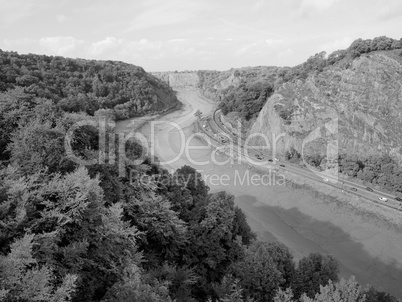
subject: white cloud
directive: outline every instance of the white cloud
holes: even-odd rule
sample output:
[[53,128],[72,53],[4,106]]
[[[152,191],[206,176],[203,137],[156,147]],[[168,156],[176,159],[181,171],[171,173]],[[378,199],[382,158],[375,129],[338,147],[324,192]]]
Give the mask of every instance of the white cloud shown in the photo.
[[237,56],[240,56],[248,53],[254,48],[257,46],[257,43],[250,43],[245,45],[244,45],[238,49],[236,50],[234,54]]
[[380,3],[382,4],[380,8],[378,10],[378,16],[379,20],[382,20],[387,21],[394,18],[401,18],[402,16],[402,4],[400,0],[396,1],[388,1],[388,3]]
[[15,0],[11,1],[0,1],[1,8],[0,13],[0,26],[8,27],[16,25],[17,27],[19,22],[27,17],[35,14],[40,12],[45,9],[46,5],[43,1],[25,0]]
[[265,43],[269,44],[267,45],[272,45],[277,44],[283,42],[283,40],[277,39],[268,39],[264,41],[266,42]]
[[245,56],[243,55],[249,56],[251,55],[256,56],[263,57],[267,54],[278,49],[278,47],[280,47],[284,41],[280,39],[262,39],[247,43],[241,43],[238,47],[234,54],[236,56]]
[[289,48],[286,49],[278,53],[278,57],[280,58],[289,56],[293,54],[293,49]]
[[301,3],[301,7],[304,11],[304,9],[314,8],[320,11],[321,11],[325,10],[329,8],[334,4],[340,0],[302,0]]
[[176,39],[171,39],[167,42],[173,42],[171,43],[178,42],[183,42],[187,41],[187,39],[179,38],[174,38]]
[[264,8],[265,4],[264,0],[260,0],[258,1],[257,1],[253,4],[250,6],[250,10],[253,12],[257,12],[262,10]]
[[329,54],[336,50],[345,49],[350,46],[354,39],[351,38],[347,36],[346,37],[325,43],[326,44],[319,45],[318,49],[317,50],[318,52],[323,51],[327,52]]
[[149,0],[144,2],[141,10],[138,14],[134,15],[130,23],[125,32],[128,32],[138,30],[143,30],[149,28],[168,26],[190,20],[210,6],[209,4],[204,3],[197,1],[175,0],[167,1],[163,2]]
[[124,43],[122,39],[118,39],[114,37],[106,37],[105,39],[92,43],[89,48],[89,52],[90,54],[95,56],[103,54],[105,52],[115,49],[120,45]]
[[9,49],[13,48],[14,47],[24,46],[32,44],[36,42],[36,40],[28,38],[23,38],[19,39],[13,39],[15,40],[5,39],[3,40],[3,44]]
[[[147,39],[142,39],[138,42],[138,46],[137,49],[141,51],[159,51],[162,47],[162,42],[158,41],[150,41]],[[131,41],[133,42],[129,42],[130,45],[135,47],[137,43],[136,41]]]
[[48,51],[53,54],[58,55],[67,55],[75,50],[80,46],[84,44],[84,41],[71,37],[67,37],[57,36],[55,37],[44,37],[39,40],[39,43],[42,48]]
[[56,15],[57,22],[61,24],[62,23],[64,23],[67,19],[68,18],[64,15],[60,14],[58,15]]
[[151,41],[147,39],[143,38],[139,40],[135,40],[131,41],[117,38],[113,37],[106,37],[105,39],[92,43],[87,47],[87,51],[92,57],[97,58],[109,59],[128,60],[136,60],[140,58],[160,58],[162,55],[162,42],[158,41]]

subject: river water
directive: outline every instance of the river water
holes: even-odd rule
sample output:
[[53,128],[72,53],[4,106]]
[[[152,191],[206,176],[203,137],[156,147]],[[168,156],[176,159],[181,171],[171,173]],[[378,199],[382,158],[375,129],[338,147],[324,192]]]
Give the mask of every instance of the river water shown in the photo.
[[197,139],[190,139],[194,130],[192,125],[196,118],[194,114],[198,109],[204,114],[211,113],[215,104],[210,101],[200,98],[195,90],[180,90],[177,97],[184,105],[182,109],[161,117],[134,119],[118,123],[117,127],[119,131],[136,129],[150,141],[154,142],[152,148],[164,167],[172,171],[184,165],[190,165],[200,171],[213,192],[224,190],[235,196],[235,202],[246,214],[250,225],[260,240],[279,240],[288,246],[297,260],[313,252],[333,254],[339,262],[342,276],[346,278],[354,274],[361,285],[369,283],[402,299],[402,234],[389,228],[379,221],[371,221],[369,217],[360,215],[307,189],[294,188],[283,181],[284,176],[267,175],[263,178],[243,165],[229,161],[228,157],[217,153],[206,147],[205,143]]

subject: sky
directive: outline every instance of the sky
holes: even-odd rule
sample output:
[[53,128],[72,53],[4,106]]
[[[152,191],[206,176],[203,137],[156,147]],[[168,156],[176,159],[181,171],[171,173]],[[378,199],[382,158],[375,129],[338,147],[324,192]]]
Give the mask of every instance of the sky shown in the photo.
[[294,66],[303,62],[310,56],[322,51],[329,53],[336,50],[346,48],[357,38],[372,38],[383,35],[396,39],[402,38],[402,0],[396,0],[128,0],[0,0],[0,49],[24,54],[29,53],[66,56],[64,57],[106,60],[117,60],[141,66],[147,71],[177,71],[207,69],[222,70],[250,66]]

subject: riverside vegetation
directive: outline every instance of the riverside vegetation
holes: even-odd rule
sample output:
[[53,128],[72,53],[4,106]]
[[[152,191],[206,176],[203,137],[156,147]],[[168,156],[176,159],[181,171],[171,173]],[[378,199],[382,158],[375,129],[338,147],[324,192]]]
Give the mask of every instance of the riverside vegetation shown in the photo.
[[[162,175],[171,180],[164,183],[153,181],[141,185],[119,176],[117,163],[94,164],[86,167],[79,166],[67,156],[64,146],[64,137],[72,125],[83,120],[95,120],[100,114],[119,119],[164,110],[178,102],[170,88],[138,67],[118,62],[99,62],[1,52],[0,105],[0,300],[9,302],[48,301],[60,302],[123,301],[151,302],[155,301],[238,301],[340,301],[339,296],[345,301],[398,301],[393,297],[370,286],[363,288],[352,277],[347,280],[339,279],[336,259],[329,255],[311,254],[296,263],[288,248],[279,242],[258,242],[251,230],[244,214],[233,202],[234,197],[224,192],[212,193],[193,168],[185,166],[177,170],[173,175],[148,159],[136,166],[126,165],[127,172],[151,175]],[[88,159],[98,157],[98,130],[90,126],[83,126],[76,130],[72,143],[76,155]],[[129,158],[137,158],[142,147],[130,140],[125,147]],[[272,91],[263,85],[264,94],[258,94],[267,97]],[[107,139],[119,140],[118,136],[106,135]]]

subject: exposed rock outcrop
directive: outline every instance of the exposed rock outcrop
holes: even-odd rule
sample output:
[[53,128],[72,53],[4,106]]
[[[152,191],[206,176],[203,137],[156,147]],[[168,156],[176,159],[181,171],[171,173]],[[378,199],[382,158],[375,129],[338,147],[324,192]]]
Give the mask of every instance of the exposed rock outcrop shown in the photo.
[[[272,133],[278,137],[281,133],[286,134],[277,141],[277,151],[283,154],[292,147],[301,153],[303,144],[309,145],[310,152],[326,153],[326,140],[335,138],[329,126],[333,122],[337,121],[339,134],[337,138],[340,153],[359,154],[382,154],[386,153],[402,161],[401,148],[402,137],[400,132],[402,128],[402,70],[401,61],[384,53],[371,53],[355,59],[347,66],[335,65],[327,68],[317,75],[310,76],[304,81],[284,84],[277,89],[276,93],[269,98],[250,130],[249,134],[262,133],[268,136],[272,145]],[[317,138],[322,137],[305,144],[311,138],[314,131],[318,133]],[[261,137],[254,140],[259,144],[263,143]]]
[[199,78],[196,72],[154,72],[153,75],[158,78],[167,83],[170,87],[174,89],[177,88],[177,89],[184,88],[198,88]]

